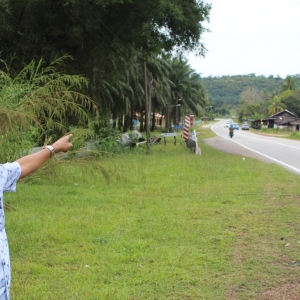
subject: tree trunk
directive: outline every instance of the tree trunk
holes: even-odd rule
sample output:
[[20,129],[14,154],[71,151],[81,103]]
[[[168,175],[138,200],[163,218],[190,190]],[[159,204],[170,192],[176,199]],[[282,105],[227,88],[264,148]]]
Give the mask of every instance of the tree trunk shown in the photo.
[[150,152],[150,146],[149,142],[150,138],[149,123],[149,113],[148,94],[148,90],[147,85],[148,87],[147,76],[147,67],[146,58],[146,54],[144,54],[144,86],[145,104],[145,121],[146,137],[147,147],[147,151]]
[[153,110],[152,121],[151,127],[151,131],[152,133],[155,129],[155,124],[156,126],[155,121],[156,121],[155,117],[155,113]]
[[120,132],[123,126],[123,117],[122,113],[119,113],[118,122],[118,129]]
[[131,125],[130,123],[132,123],[131,120],[131,118],[129,114],[128,113],[125,117],[124,122],[123,132],[127,132],[128,129],[130,129]]
[[143,132],[144,130],[144,114],[142,106],[140,109],[140,121],[139,119],[140,125],[140,131]]
[[115,129],[116,127],[116,122],[118,117],[118,113],[116,108],[115,106],[112,113],[113,123],[112,127]]

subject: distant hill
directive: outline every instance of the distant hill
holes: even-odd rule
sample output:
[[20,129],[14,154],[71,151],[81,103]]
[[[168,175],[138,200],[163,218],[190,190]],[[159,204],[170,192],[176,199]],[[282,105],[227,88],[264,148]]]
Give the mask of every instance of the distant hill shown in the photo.
[[[258,76],[254,75],[256,74],[250,74],[246,75],[225,76],[219,77],[203,77],[201,81],[207,91],[209,96],[209,100],[214,103],[218,106],[222,106],[224,104],[229,104],[234,105],[239,103],[239,96],[247,87],[251,86],[256,88],[260,91],[265,91],[269,93],[273,92],[280,89],[284,81],[284,79],[280,77],[268,76],[270,77]],[[295,77],[299,82],[298,86],[300,87],[300,76],[295,74],[294,78]]]

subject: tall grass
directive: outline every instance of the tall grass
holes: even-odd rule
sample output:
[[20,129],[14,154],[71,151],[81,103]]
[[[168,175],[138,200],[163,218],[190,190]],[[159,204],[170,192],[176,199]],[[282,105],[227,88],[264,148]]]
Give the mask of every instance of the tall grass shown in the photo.
[[[47,66],[42,59],[37,62],[33,61],[23,68],[19,74],[14,74],[5,63],[4,61],[0,60],[0,117],[1,121],[0,126],[0,144],[1,148],[0,157],[0,161],[13,161],[33,147],[48,143],[65,133],[69,130],[70,118],[77,124],[81,124],[81,128],[89,129],[90,121],[90,117],[88,112],[98,112],[95,103],[88,97],[79,92],[84,87],[88,86],[88,80],[82,76],[78,75],[68,75],[60,73],[56,69],[57,65],[61,64],[69,56],[64,56],[56,59]],[[39,145],[35,144],[38,140]]]
[[283,137],[296,140],[300,140],[300,135],[299,131],[291,131],[290,128],[262,128],[260,131],[263,133],[269,134],[273,134],[279,136],[279,137]]
[[291,138],[293,139],[300,140],[300,132],[299,131],[295,131],[291,133]]
[[[299,177],[274,164],[265,164],[260,161],[223,153],[200,142],[202,156],[196,155],[179,143],[175,146],[170,138],[166,146],[162,143],[151,148],[151,154],[135,154],[135,150],[125,157],[117,156],[102,160],[101,165],[112,175],[109,184],[102,172],[97,172],[97,161],[89,163],[95,167],[93,172],[87,171],[80,165],[71,163],[59,165],[61,177],[49,179],[49,183],[31,185],[20,183],[16,194],[7,194],[6,199],[13,209],[6,212],[7,225],[12,261],[12,299],[200,299],[259,299],[262,292],[277,286],[298,282],[298,266],[291,266],[290,262],[300,260],[299,253]],[[208,129],[201,129],[201,139],[212,135]]]

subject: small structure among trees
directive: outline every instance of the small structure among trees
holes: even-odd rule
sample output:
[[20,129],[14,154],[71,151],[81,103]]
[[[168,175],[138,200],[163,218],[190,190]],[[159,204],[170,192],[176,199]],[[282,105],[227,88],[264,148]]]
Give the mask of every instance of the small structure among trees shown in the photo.
[[291,130],[292,131],[299,130],[300,126],[300,121],[299,117],[294,114],[286,109],[283,110],[265,119],[261,119],[252,121],[252,127],[256,129],[258,129],[262,127],[260,126],[265,126],[268,128],[283,128],[287,126],[289,126]]

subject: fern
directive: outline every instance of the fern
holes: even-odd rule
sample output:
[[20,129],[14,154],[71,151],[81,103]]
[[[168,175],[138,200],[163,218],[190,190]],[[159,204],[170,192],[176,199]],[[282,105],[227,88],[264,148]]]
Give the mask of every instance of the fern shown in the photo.
[[[78,75],[67,75],[56,71],[56,67],[70,56],[63,56],[53,61],[50,65],[46,66],[42,58],[37,62],[33,61],[23,68],[21,72],[14,76],[10,74],[10,71],[5,62],[1,61],[3,67],[0,73],[0,129],[1,133],[0,140],[1,152],[0,157],[1,161],[13,160],[17,158],[27,149],[33,146],[35,141],[40,140],[42,136],[44,141],[51,139],[51,136],[56,132],[64,133],[68,131],[66,116],[68,115],[76,118],[82,126],[88,128],[90,121],[90,117],[89,112],[97,113],[97,106],[89,97],[79,92],[88,86],[88,80],[82,76]],[[31,130],[33,126],[35,129],[34,140]]]

